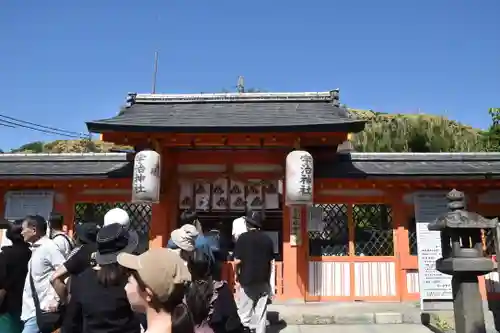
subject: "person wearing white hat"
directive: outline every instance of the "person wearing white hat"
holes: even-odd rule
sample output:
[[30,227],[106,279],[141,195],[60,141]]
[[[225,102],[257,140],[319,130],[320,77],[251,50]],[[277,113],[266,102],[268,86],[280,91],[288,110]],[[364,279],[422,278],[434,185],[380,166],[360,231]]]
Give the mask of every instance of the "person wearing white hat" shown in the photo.
[[186,263],[190,253],[194,252],[196,239],[199,235],[199,233],[194,225],[190,224],[186,224],[179,228],[174,230],[171,234],[171,242],[177,247],[173,251],[177,252],[180,256]]
[[121,225],[127,230],[135,236],[138,236],[136,231],[131,228],[130,219],[129,214],[124,210],[120,208],[111,208],[104,216],[104,220],[103,227],[105,227],[116,223]]
[[130,218],[127,212],[124,210],[120,208],[114,208],[112,209],[111,209],[105,214],[104,219],[104,226],[107,226],[111,224],[117,223],[123,226],[127,229],[130,227]]

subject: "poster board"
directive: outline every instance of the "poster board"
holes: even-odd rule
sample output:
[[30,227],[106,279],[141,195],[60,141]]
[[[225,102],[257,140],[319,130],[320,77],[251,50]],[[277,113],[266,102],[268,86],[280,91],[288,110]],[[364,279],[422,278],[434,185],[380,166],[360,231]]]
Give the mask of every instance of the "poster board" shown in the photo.
[[448,200],[446,199],[447,191],[422,191],[414,194],[413,198],[414,202],[416,229],[417,236],[418,260],[421,310],[437,309],[430,303],[448,302],[452,302],[452,291],[451,284],[452,276],[444,274],[436,270],[436,260],[442,257],[441,247],[440,232],[428,230],[428,224],[432,222],[440,216],[448,212]]
[[[43,191],[29,190],[27,191],[10,191],[5,194],[5,219],[12,220],[22,219],[28,215],[38,215],[42,216],[46,219],[48,219],[53,209],[54,192],[50,191]],[[47,235],[51,231],[47,229]]]

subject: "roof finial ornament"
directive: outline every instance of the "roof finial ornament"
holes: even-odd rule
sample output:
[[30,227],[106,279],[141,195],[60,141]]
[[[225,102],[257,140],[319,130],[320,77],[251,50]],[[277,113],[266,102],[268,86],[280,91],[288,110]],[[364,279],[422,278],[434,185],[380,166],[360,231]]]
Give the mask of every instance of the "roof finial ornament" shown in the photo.
[[244,82],[244,78],[243,76],[239,76],[238,79],[237,85],[237,89],[238,93],[244,93],[245,91]]
[[132,93],[130,92],[127,94],[126,103],[125,107],[128,108],[135,104],[136,100],[137,93]]
[[335,107],[340,107],[339,93],[340,89],[337,88],[329,91],[331,97],[332,103]]

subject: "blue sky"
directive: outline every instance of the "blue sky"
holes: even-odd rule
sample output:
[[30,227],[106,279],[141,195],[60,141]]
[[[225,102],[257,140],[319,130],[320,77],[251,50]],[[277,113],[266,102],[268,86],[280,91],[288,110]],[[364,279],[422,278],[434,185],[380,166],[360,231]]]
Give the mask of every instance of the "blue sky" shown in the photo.
[[[341,88],[341,102],[355,108],[368,108],[386,112],[443,114],[476,127],[486,128],[489,122],[488,107],[500,107],[500,0],[432,0],[410,1],[382,0],[323,0],[301,1],[294,0],[212,1],[131,1],[127,0],[45,1],[23,1],[5,0],[0,10],[0,114],[49,126],[75,131],[86,131],[85,121],[109,117],[116,114],[129,91],[150,92],[154,52],[160,51],[157,91],[168,93],[216,92],[225,89],[233,90],[239,75],[244,75],[246,86],[272,91],[324,91],[333,88]],[[5,150],[36,140],[48,141],[63,138],[28,130],[0,127],[0,148]]]

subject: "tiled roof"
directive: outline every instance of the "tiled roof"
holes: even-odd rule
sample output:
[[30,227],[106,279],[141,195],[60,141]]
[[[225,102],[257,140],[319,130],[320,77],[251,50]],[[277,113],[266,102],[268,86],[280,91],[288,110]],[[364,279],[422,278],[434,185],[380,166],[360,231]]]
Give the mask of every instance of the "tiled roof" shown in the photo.
[[350,154],[339,154],[336,160],[329,163],[324,162],[316,164],[315,171],[315,176],[319,178],[347,178],[402,177],[440,178],[444,177],[467,178],[498,178],[500,174],[500,153],[352,153]]
[[0,154],[0,179],[33,178],[103,178],[118,178],[129,177],[132,173],[132,165],[127,158],[127,155],[122,153],[88,153],[84,154]]
[[168,132],[210,133],[249,132],[273,132],[294,131],[325,132],[333,131],[358,132],[364,128],[365,121],[353,117],[346,109],[338,107],[338,90],[324,93],[267,93],[175,95],[129,94],[128,106],[124,108],[120,114],[113,118],[93,121],[87,123],[88,130],[93,132],[116,131],[145,131]]
[[[426,154],[398,153],[352,153],[350,154],[339,154],[335,160],[330,162],[319,162],[315,164],[315,177],[320,178],[434,178],[452,177],[457,179],[472,178],[500,178],[500,153],[430,153]],[[132,176],[133,167],[130,159],[126,153],[97,153],[95,154],[0,154],[0,179],[48,178],[52,179],[71,178],[128,178]]]

